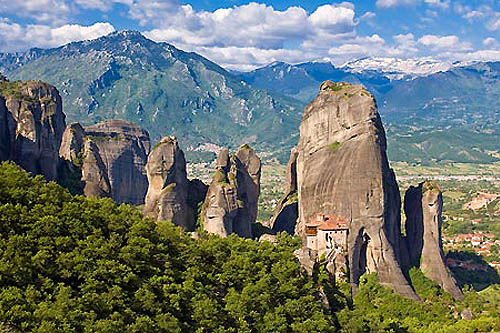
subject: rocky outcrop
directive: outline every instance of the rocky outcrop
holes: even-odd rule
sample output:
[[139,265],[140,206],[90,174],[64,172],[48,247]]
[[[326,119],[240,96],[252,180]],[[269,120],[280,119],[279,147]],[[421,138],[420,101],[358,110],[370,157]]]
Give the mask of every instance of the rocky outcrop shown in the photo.
[[4,79],[0,81],[0,136],[2,140],[0,147],[0,158],[13,160],[26,170],[34,174],[43,174],[47,180],[57,180],[58,154],[60,143],[65,127],[65,116],[62,111],[62,102],[59,93],[55,87],[39,81],[23,81],[9,82]]
[[295,230],[298,235],[305,236],[305,225],[319,214],[334,215],[349,221],[348,240],[348,251],[349,280],[356,286],[361,275],[366,272],[377,272],[380,282],[407,297],[418,299],[418,297],[404,276],[399,262],[400,252],[400,196],[394,174],[389,165],[386,154],[386,137],[373,96],[361,86],[327,81],[322,84],[318,96],[306,107],[300,127],[300,137],[297,149],[297,177],[299,217]]
[[297,160],[298,152],[296,148],[293,148],[291,152],[289,161],[287,166],[286,179],[286,190],[275,209],[273,216],[270,223],[270,227],[274,233],[285,231],[292,235],[294,234],[296,222],[298,217],[298,204],[297,181]]
[[8,123],[8,114],[5,103],[5,99],[0,96],[0,161],[8,160],[11,154],[10,139]]
[[418,187],[411,187],[406,191],[404,203],[405,214],[407,218],[406,225],[406,238],[409,256],[411,265],[420,268],[425,276],[439,284],[442,288],[448,292],[456,299],[462,299],[463,295],[451,273],[444,263],[444,255],[442,245],[442,209],[443,203],[442,194],[437,184],[429,181],[420,184]]
[[259,158],[249,146],[243,145],[234,156],[230,156],[229,152],[226,148],[219,152],[216,162],[216,172],[213,180],[209,187],[208,192],[203,207],[202,217],[203,227],[207,232],[216,234],[222,237],[226,237],[231,234],[235,233],[242,237],[252,237],[251,225],[255,222],[257,214],[257,205],[260,192],[261,163]]
[[118,203],[128,203],[138,205],[143,203],[148,187],[148,183],[145,168],[150,148],[150,141],[148,132],[136,125],[122,120],[108,120],[101,123],[84,128],[77,124],[71,124],[65,131],[59,154],[66,161],[81,169],[84,194],[97,197],[111,197]]
[[84,185],[83,194],[88,197],[104,198],[105,197],[113,197],[112,186],[107,172],[107,168],[100,153],[100,149],[95,142],[88,138],[84,141],[83,152],[83,160],[81,166],[81,181]]
[[169,220],[187,230],[194,230],[197,204],[202,201],[206,192],[206,187],[200,180],[189,181],[186,172],[186,163],[183,151],[179,147],[176,137],[165,137],[157,144],[148,157],[148,162],[146,167],[149,184],[144,211],[145,214],[157,220]]

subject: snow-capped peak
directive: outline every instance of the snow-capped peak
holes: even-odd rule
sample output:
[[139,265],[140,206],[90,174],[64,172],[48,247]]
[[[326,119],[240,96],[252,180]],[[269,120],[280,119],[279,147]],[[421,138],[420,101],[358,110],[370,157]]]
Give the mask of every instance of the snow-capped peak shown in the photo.
[[358,73],[367,70],[379,71],[391,79],[400,79],[406,76],[414,77],[419,76],[426,76],[438,72],[446,71],[455,66],[452,63],[427,57],[423,58],[413,58],[405,59],[385,57],[369,57],[347,62],[340,67],[344,70]]

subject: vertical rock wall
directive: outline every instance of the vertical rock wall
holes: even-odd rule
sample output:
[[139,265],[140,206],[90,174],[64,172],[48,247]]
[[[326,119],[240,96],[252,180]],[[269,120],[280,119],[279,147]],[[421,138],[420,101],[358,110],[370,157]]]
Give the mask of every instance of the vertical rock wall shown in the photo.
[[337,215],[350,221],[348,241],[348,261],[350,272],[350,280],[354,285],[358,284],[360,276],[365,272],[377,272],[381,283],[410,298],[419,299],[404,276],[399,262],[400,252],[400,198],[397,184],[393,173],[389,166],[386,154],[386,138],[373,96],[361,86],[326,81],[321,87],[319,95],[306,107],[300,127],[300,137],[298,145],[297,170],[299,217],[295,232],[303,237],[305,224],[318,214]]
[[242,237],[252,237],[252,231],[251,226],[255,222],[257,215],[257,206],[260,189],[261,164],[260,160],[253,150],[248,145],[243,145],[234,156],[230,156],[229,152],[226,148],[219,152],[216,163],[217,168],[212,182],[209,187],[202,212],[203,227],[207,232],[216,234],[222,237],[226,237],[233,233],[235,233]]
[[158,220],[169,220],[187,230],[193,229],[195,222],[195,213],[188,203],[189,189],[190,183],[187,178],[186,169],[186,164],[184,154],[178,145],[176,137],[165,137],[155,147],[149,155],[148,162],[146,167],[149,186],[146,198],[144,211],[146,215]]
[[416,187],[411,187],[406,191],[404,205],[405,213],[407,218],[406,225],[406,238],[410,261],[411,266],[418,267],[421,269],[425,276],[439,284],[442,288],[448,292],[456,299],[462,299],[463,295],[451,273],[444,263],[444,255],[442,245],[442,207],[443,205],[442,194],[437,184],[433,182],[425,182]]
[[62,111],[62,102],[59,93],[55,87],[39,81],[18,81],[14,82],[0,81],[0,135],[5,143],[0,144],[0,155],[3,155],[3,159],[10,159],[14,161],[26,170],[34,174],[43,174],[47,180],[57,180],[58,154],[59,148],[65,127],[65,116]]

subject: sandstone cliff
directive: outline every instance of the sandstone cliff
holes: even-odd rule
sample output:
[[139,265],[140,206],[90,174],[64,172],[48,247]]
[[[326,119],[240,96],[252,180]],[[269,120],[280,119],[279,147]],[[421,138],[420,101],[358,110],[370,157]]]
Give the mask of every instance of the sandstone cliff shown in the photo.
[[148,187],[148,183],[145,168],[150,148],[149,134],[137,125],[121,120],[108,120],[101,123],[84,128],[77,124],[70,125],[65,131],[59,154],[62,158],[81,169],[82,180],[84,188],[84,194],[91,196],[103,197],[110,196],[118,203],[143,204]]
[[2,78],[0,82],[0,137],[3,141],[0,145],[0,158],[12,160],[33,174],[42,174],[49,180],[57,180],[58,153],[61,140],[65,127],[65,116],[62,111],[62,103],[61,98],[56,88],[48,84],[38,81],[23,81],[9,82]]
[[406,191],[404,203],[405,214],[407,218],[406,225],[406,235],[407,244],[410,260],[410,264],[421,269],[426,277],[433,280],[456,299],[462,299],[463,295],[451,273],[444,263],[444,255],[442,245],[441,231],[442,227],[442,207],[443,203],[441,191],[436,183],[430,182],[425,182],[416,187],[411,187]]
[[144,211],[146,215],[158,220],[169,220],[187,230],[193,230],[195,225],[195,220],[197,205],[203,200],[206,193],[206,186],[199,180],[188,181],[186,171],[186,163],[183,151],[179,147],[176,137],[165,137],[155,147],[149,155],[146,168],[149,184]]
[[293,148],[291,152],[289,161],[287,166],[286,179],[286,190],[275,209],[273,216],[270,223],[270,227],[274,233],[285,231],[292,235],[295,233],[295,226],[298,216],[298,204],[297,181],[297,160],[298,152],[296,148]]
[[234,156],[230,156],[229,151],[225,149],[218,153],[216,164],[217,169],[213,180],[209,187],[208,192],[203,207],[202,217],[203,227],[207,232],[226,237],[231,234],[235,233],[242,237],[252,237],[251,225],[255,222],[257,214],[257,205],[260,192],[261,160],[248,145],[243,145]]
[[386,154],[386,138],[373,96],[361,86],[327,81],[321,86],[319,95],[306,107],[300,127],[300,137],[297,149],[297,176],[299,211],[299,217],[295,232],[303,237],[305,225],[318,214],[336,215],[349,221],[348,245],[348,263],[350,271],[350,281],[357,286],[360,276],[365,272],[377,272],[381,283],[408,297],[419,299],[404,276],[398,260],[400,255],[400,196],[394,174],[389,166]]

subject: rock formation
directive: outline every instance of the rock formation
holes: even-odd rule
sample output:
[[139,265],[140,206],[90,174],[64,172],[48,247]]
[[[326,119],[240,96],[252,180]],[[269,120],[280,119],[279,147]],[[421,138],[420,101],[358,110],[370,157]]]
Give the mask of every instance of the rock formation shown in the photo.
[[194,230],[197,204],[203,200],[207,190],[205,185],[199,180],[188,181],[186,171],[186,163],[183,151],[179,147],[176,137],[165,137],[158,143],[149,155],[146,167],[149,184],[144,211],[146,215],[158,220],[169,220],[187,230]]
[[294,234],[296,221],[298,217],[298,204],[297,181],[297,172],[296,168],[298,152],[296,148],[293,148],[291,152],[289,161],[287,166],[286,179],[286,189],[284,194],[276,207],[270,223],[270,227],[274,233],[285,231],[292,235]]
[[65,127],[65,116],[62,111],[62,102],[59,93],[55,87],[39,81],[25,81],[7,82],[4,77],[0,82],[0,137],[3,141],[0,145],[0,158],[12,160],[31,173],[44,175],[47,180],[57,180],[58,153],[61,140]]
[[351,283],[356,286],[361,275],[366,272],[377,272],[381,284],[389,286],[404,296],[419,299],[404,276],[399,262],[400,252],[400,199],[399,192],[393,171],[389,167],[386,152],[386,137],[373,96],[361,86],[327,81],[321,85],[319,95],[306,107],[300,127],[300,137],[297,149],[297,178],[299,217],[295,230],[298,235],[305,236],[305,225],[319,214],[339,216],[349,221],[348,240],[348,261]]
[[260,194],[260,186],[261,164],[260,159],[248,145],[244,145],[231,157],[228,150],[224,149],[220,151],[217,157],[216,164],[217,169],[213,180],[209,187],[207,195],[203,206],[202,219],[204,228],[207,232],[226,237],[231,234],[235,233],[242,237],[252,237],[251,225],[256,221],[258,198]]
[[5,99],[0,95],[0,161],[8,160],[11,154],[10,139],[8,124],[8,112],[5,105]]
[[456,299],[462,299],[463,295],[451,273],[444,263],[444,255],[442,245],[441,231],[442,225],[442,207],[443,203],[441,191],[436,183],[432,182],[425,182],[416,187],[411,187],[406,191],[404,203],[405,214],[407,218],[406,225],[406,238],[410,261],[410,264],[421,269],[425,276],[439,284],[442,288],[448,292]]
[[85,195],[100,197],[110,196],[118,203],[143,204],[148,187],[148,183],[145,168],[147,159],[150,149],[149,133],[136,125],[122,120],[108,120],[101,123],[84,128],[77,124],[71,124],[64,133],[59,154],[62,158],[77,167],[81,167],[81,172]]

